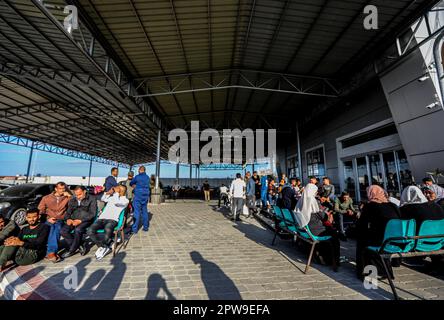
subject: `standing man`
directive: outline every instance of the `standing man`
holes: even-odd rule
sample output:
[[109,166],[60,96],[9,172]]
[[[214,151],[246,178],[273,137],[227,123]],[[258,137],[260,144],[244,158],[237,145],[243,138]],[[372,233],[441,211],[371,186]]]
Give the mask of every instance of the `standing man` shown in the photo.
[[134,223],[132,227],[132,234],[136,234],[138,232],[140,221],[140,216],[142,216],[143,231],[147,232],[149,228],[149,212],[147,206],[149,201],[150,193],[150,179],[146,173],[146,170],[144,166],[139,167],[139,174],[130,182],[130,186],[134,187],[134,196],[133,200],[134,214]]
[[46,224],[49,226],[49,232],[46,259],[55,263],[61,260],[57,253],[58,251],[58,243],[60,239],[61,229],[63,225],[63,221],[70,198],[71,200],[71,195],[67,191],[66,184],[63,182],[58,182],[55,186],[54,192],[48,195],[44,196],[38,206],[39,214],[43,214],[47,216]]
[[251,173],[248,171],[246,174],[246,199],[247,207],[252,210],[256,210],[255,209],[256,197],[255,199],[256,185],[255,180],[251,177]]
[[240,221],[239,215],[243,207],[245,197],[246,185],[245,181],[242,178],[241,174],[237,172],[236,177],[236,178],[232,183],[230,189],[230,193],[233,200],[232,205],[232,209],[233,215],[232,220],[239,221]]
[[334,202],[335,200],[335,186],[330,183],[330,179],[327,177],[323,177],[323,184],[319,193],[322,196],[328,198],[328,199],[330,202]]
[[176,202],[178,195],[181,188],[181,187],[178,182],[178,180],[175,180],[175,183],[172,188],[172,197]]
[[127,180],[124,181],[123,184],[126,188],[126,197],[129,201],[129,207],[130,205],[132,210],[132,206],[133,194],[134,189],[130,184],[134,177],[134,173],[133,171],[129,171]]
[[206,203],[207,202],[211,201],[210,200],[210,186],[208,182],[208,180],[205,180],[204,184],[203,182],[203,189]]
[[71,198],[68,203],[67,211],[65,217],[65,223],[61,230],[61,234],[68,244],[68,250],[62,256],[63,259],[69,258],[75,254],[78,248],[82,256],[86,254],[85,248],[81,245],[82,238],[85,233],[87,228],[92,224],[97,212],[97,203],[96,199],[86,193],[86,188],[83,186],[77,186],[74,190],[75,198]]
[[104,186],[105,190],[103,191],[107,192],[110,191],[114,186],[115,188],[118,184],[117,180],[118,174],[118,168],[114,167],[111,170],[111,175],[106,178]]
[[267,207],[268,195],[268,180],[266,175],[265,175],[261,177],[261,192],[262,208],[264,211]]

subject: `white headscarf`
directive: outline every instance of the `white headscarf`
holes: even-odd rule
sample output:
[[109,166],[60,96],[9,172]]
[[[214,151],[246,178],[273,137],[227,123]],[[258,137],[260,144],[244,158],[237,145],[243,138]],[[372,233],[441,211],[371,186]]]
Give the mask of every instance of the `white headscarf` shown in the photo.
[[410,204],[419,204],[428,202],[427,198],[425,196],[419,188],[415,186],[409,186],[403,190],[401,197],[401,202],[400,206],[402,206]]
[[305,188],[302,196],[297,203],[295,210],[295,216],[298,224],[301,228],[306,226],[309,222],[312,214],[320,211],[318,203],[315,197],[319,188],[313,184],[308,184]]

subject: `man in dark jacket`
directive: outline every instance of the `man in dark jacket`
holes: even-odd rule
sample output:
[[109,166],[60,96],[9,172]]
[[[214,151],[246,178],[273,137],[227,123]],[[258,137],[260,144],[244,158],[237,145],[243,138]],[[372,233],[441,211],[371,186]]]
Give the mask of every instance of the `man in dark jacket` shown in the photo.
[[287,209],[290,210],[294,210],[296,205],[296,195],[294,189],[291,187],[292,186],[287,184],[283,186],[281,194],[282,196],[282,206]]
[[86,194],[86,188],[82,186],[77,186],[74,190],[75,198],[70,199],[65,217],[65,223],[61,230],[61,234],[68,244],[69,248],[62,256],[62,258],[67,258],[75,254],[78,248],[82,256],[86,253],[85,248],[81,244],[82,237],[86,233],[86,229],[92,224],[97,212],[97,202],[95,198]]
[[118,175],[118,168],[114,167],[111,170],[111,175],[106,178],[104,186],[105,190],[103,191],[107,192],[114,187],[118,185],[117,179]]

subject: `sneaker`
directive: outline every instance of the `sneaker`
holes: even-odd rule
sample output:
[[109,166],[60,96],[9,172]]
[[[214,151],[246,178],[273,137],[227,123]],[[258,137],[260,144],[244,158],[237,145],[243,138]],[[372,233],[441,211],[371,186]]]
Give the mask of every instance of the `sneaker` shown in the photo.
[[97,257],[96,256],[97,260],[102,260],[107,254],[111,252],[111,248],[107,247],[101,249],[104,249],[101,251],[101,255]]
[[103,251],[105,248],[103,247],[99,247],[95,254],[96,258],[100,257],[101,256]]
[[65,251],[67,252],[63,253],[61,257],[62,259],[66,259],[76,254],[74,253],[76,252],[69,251]]
[[86,248],[82,245],[80,245],[79,250],[79,252],[81,256],[85,256],[87,252]]

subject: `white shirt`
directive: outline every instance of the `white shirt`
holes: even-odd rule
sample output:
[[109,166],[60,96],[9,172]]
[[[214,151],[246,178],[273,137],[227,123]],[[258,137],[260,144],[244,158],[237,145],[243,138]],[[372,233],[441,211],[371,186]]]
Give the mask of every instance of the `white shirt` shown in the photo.
[[99,219],[104,219],[113,220],[118,222],[120,214],[129,204],[129,200],[124,196],[120,196],[116,192],[111,195],[104,194],[100,200],[107,204],[98,218]]
[[233,198],[243,198],[245,194],[245,192],[246,184],[244,180],[240,179],[234,179],[232,183],[230,189],[230,194],[231,194]]
[[223,194],[228,194],[228,188],[225,186],[221,186],[220,189],[220,193]]

